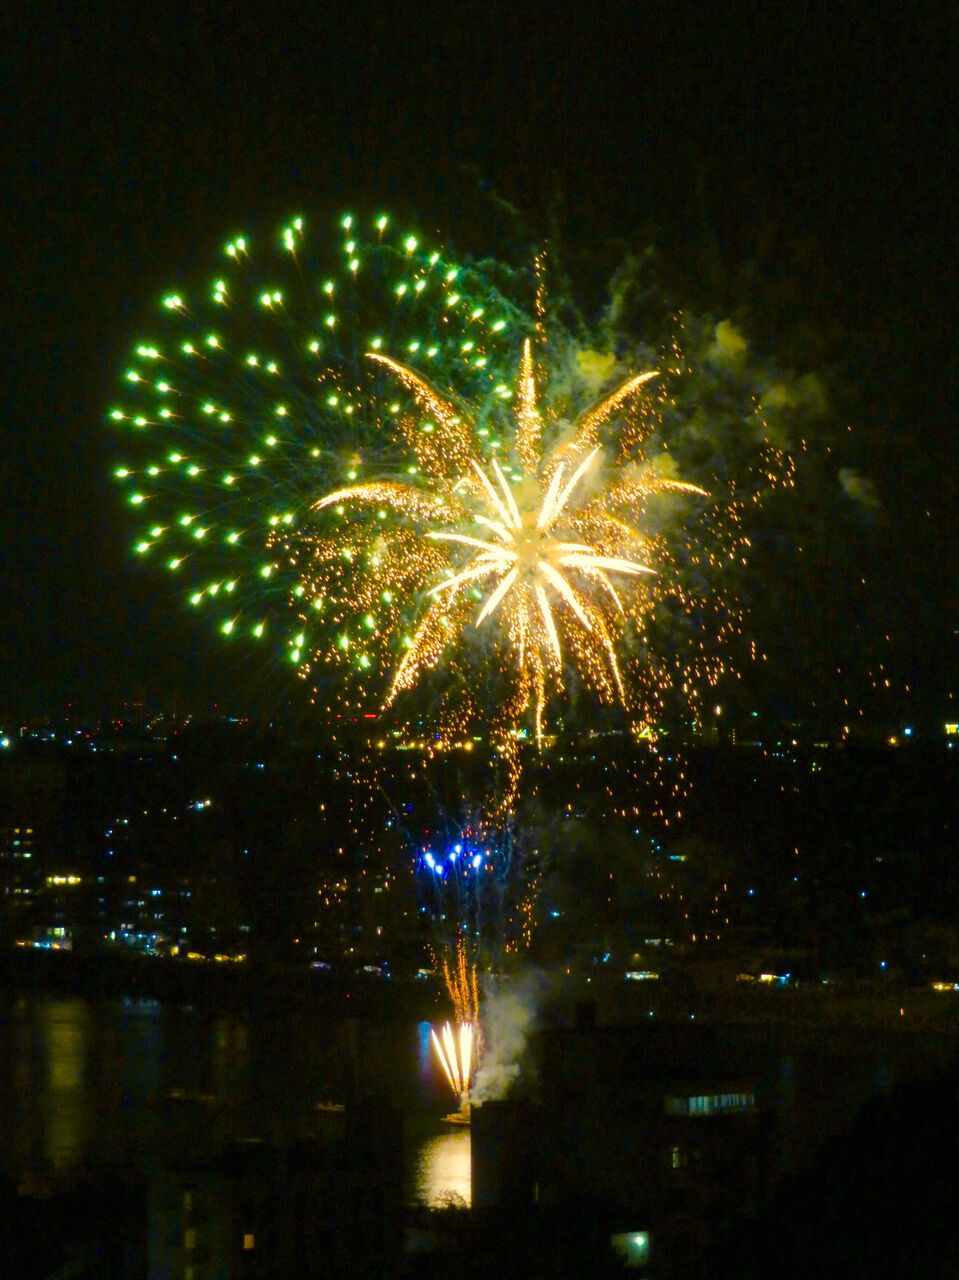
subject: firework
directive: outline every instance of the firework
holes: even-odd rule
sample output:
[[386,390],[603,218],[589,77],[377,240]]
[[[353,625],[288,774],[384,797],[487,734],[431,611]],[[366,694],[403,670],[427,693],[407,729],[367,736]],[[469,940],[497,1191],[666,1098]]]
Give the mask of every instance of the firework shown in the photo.
[[444,960],[444,979],[453,1004],[457,1020],[462,1023],[479,1024],[479,995],[476,966],[468,960],[466,946],[461,939],[457,942],[453,966]]
[[[561,692],[568,665],[604,699],[628,702],[616,648],[627,628],[640,631],[656,593],[643,584],[656,577],[652,543],[642,531],[648,500],[664,490],[704,496],[702,488],[673,478],[642,458],[640,437],[634,430],[619,451],[605,449],[600,434],[655,375],[652,371],[630,378],[576,419],[566,433],[539,408],[530,342],[526,342],[520,362],[512,424],[503,453],[476,409],[461,408],[411,368],[373,352],[370,361],[387,368],[415,400],[418,411],[399,424],[416,459],[411,481],[375,481],[334,490],[315,504],[318,531],[310,562],[302,567],[313,599],[326,599],[343,559],[365,566],[354,582],[358,612],[375,593],[422,601],[421,614],[385,695],[387,707],[439,665],[450,671],[463,661],[474,635],[480,639],[480,661],[491,658],[507,682],[495,726],[504,741],[531,708],[535,738],[541,742],[547,694]],[[320,521],[331,510],[340,518],[331,534]]]
[[516,313],[490,283],[495,264],[470,267],[393,230],[385,216],[365,226],[348,215],[331,237],[311,237],[300,218],[263,243],[241,235],[229,243],[211,281],[196,290],[176,289],[164,297],[149,337],[137,343],[123,374],[124,394],[109,416],[119,434],[119,457],[114,472],[141,526],[132,545],[137,556],[175,573],[190,609],[203,614],[222,636],[275,644],[284,660],[302,669],[315,651],[334,652],[363,689],[371,661],[364,640],[394,608],[388,596],[368,601],[359,619],[335,594],[308,600],[299,569],[288,554],[277,554],[277,532],[293,535],[318,495],[334,486],[402,468],[391,425],[411,408],[411,397],[379,366],[362,358],[366,350],[417,362],[481,403],[497,395],[498,368]]
[[468,939],[471,954],[482,967],[499,967],[504,949],[517,936],[519,908],[517,897],[524,880],[528,841],[517,836],[517,824],[508,814],[498,826],[473,814],[470,820],[457,826],[455,835],[432,847],[421,847],[415,861],[420,902],[434,928],[434,947],[441,956],[453,956],[457,939]]
[[459,1099],[463,1110],[467,1109],[471,1075],[474,1045],[473,1028],[469,1023],[458,1023],[458,1035],[454,1033],[451,1023],[447,1022],[442,1026],[440,1035],[431,1027],[431,1038],[438,1057],[450,1086]]
[[458,1031],[456,1036],[449,1022],[444,1024],[439,1035],[431,1027],[431,1034],[434,1047],[451,1087],[460,1099],[462,1110],[467,1109],[472,1066],[479,1047],[479,993],[476,966],[468,960],[466,944],[460,938],[456,946],[454,963],[444,960],[443,967],[445,984],[453,1004]]
[[[140,524],[134,553],[171,570],[191,607],[224,636],[268,643],[307,680],[319,709],[335,716],[391,710],[399,734],[431,752],[488,738],[506,771],[494,817],[502,819],[516,793],[521,737],[544,738],[551,703],[555,723],[586,704],[623,708],[634,733],[653,735],[679,712],[693,725],[742,632],[742,571],[749,553],[748,521],[762,492],[790,475],[789,457],[767,438],[765,418],[788,415],[791,396],[743,354],[745,343],[732,327],[676,320],[677,336],[656,353],[628,343],[617,294],[594,349],[537,306],[531,318],[498,287],[506,273],[494,263],[462,264],[394,232],[382,217],[366,227],[348,217],[326,242],[311,239],[299,218],[262,245],[239,236],[227,245],[221,269],[202,291],[168,293],[153,334],[137,345],[124,374],[125,395],[111,414],[121,446],[116,475]],[[628,347],[633,374],[618,359]]]

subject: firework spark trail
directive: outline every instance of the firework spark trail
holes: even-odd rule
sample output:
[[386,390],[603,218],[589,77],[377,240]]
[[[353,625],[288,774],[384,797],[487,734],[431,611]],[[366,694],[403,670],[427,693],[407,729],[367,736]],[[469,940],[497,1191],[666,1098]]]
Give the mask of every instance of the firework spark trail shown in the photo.
[[468,959],[466,945],[461,937],[457,942],[454,965],[444,958],[443,966],[445,983],[454,1007],[454,1014],[459,1030],[457,1039],[449,1022],[444,1024],[441,1037],[431,1028],[433,1042],[450,1084],[464,1106],[467,1102],[474,1057],[478,1056],[480,1039],[479,1008],[480,1003],[476,964]]
[[446,949],[451,929],[455,932],[461,931],[472,937],[481,937],[487,927],[486,900],[497,896],[497,870],[502,876],[502,869],[494,866],[494,858],[489,848],[480,850],[457,841],[446,855],[437,857],[426,848],[417,864],[424,869],[423,881],[427,889],[428,909],[432,920],[446,924],[438,943]]
[[457,1036],[449,1022],[444,1023],[439,1034],[431,1027],[431,1036],[435,1051],[448,1081],[464,1109],[468,1106],[468,1096],[474,1059],[478,1057],[480,1049],[479,992],[476,965],[469,961],[465,945],[461,937],[457,942],[454,962],[443,961],[444,980],[454,1008],[454,1016],[458,1029]]
[[439,1036],[434,1028],[431,1028],[432,1043],[450,1086],[461,1102],[462,1107],[467,1104],[471,1078],[474,1049],[473,1027],[468,1023],[459,1023],[459,1036],[454,1033],[449,1021],[442,1026]]
[[456,946],[455,961],[452,967],[447,959],[443,961],[444,978],[448,992],[453,1003],[456,1020],[462,1023],[478,1024],[479,1018],[479,992],[476,965],[468,960],[465,943],[459,938]]

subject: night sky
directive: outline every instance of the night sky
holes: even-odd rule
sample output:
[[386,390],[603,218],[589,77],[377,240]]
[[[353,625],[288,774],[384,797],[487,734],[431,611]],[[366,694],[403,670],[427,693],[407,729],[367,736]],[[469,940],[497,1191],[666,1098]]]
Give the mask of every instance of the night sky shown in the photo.
[[[876,4],[714,6],[689,4],[507,5],[380,4],[115,4],[41,6],[21,23],[9,7],[3,20],[4,418],[0,473],[0,725],[16,715],[113,708],[140,691],[156,704],[236,695],[256,703],[262,672],[236,647],[226,660],[202,623],[186,618],[169,576],[129,558],[132,523],[109,473],[116,448],[106,421],[124,356],[165,288],[210,271],[224,239],[255,224],[276,227],[295,212],[329,224],[343,211],[391,210],[463,252],[497,253],[502,226],[492,193],[517,206],[532,235],[544,234],[555,214],[568,244],[630,242],[646,228],[685,271],[693,300],[720,317],[740,307],[768,318],[771,333],[750,335],[771,345],[802,317],[822,337],[815,354],[851,377],[860,393],[859,460],[882,499],[888,576],[883,611],[900,667],[915,671],[925,706],[945,715],[956,680],[955,540],[956,520],[955,168],[959,63],[955,6],[921,0],[885,15]],[[736,297],[736,265],[749,262],[751,297]],[[717,281],[707,263],[730,268]]]

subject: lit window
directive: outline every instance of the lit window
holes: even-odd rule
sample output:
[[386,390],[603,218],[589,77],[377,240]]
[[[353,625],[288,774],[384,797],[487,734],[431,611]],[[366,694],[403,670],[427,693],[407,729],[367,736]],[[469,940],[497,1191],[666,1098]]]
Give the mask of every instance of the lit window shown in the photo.
[[749,1110],[755,1107],[755,1095],[751,1093],[726,1093],[713,1095],[679,1096],[667,1096],[664,1100],[664,1112],[669,1115],[704,1116],[735,1111]]
[[254,1250],[255,1238],[254,1233],[244,1233],[243,1238],[243,1250],[245,1251]]

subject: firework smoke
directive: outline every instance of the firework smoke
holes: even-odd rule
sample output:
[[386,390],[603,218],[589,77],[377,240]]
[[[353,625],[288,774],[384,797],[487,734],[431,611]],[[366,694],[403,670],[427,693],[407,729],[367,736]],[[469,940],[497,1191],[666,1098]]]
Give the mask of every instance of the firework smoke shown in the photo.
[[508,981],[490,982],[484,991],[483,1010],[483,1047],[476,1071],[471,1093],[472,1102],[479,1103],[505,1097],[519,1080],[527,1063],[526,1049],[548,987],[546,974],[533,970],[527,970],[510,977]]

